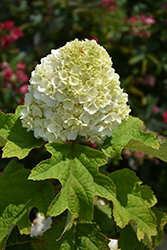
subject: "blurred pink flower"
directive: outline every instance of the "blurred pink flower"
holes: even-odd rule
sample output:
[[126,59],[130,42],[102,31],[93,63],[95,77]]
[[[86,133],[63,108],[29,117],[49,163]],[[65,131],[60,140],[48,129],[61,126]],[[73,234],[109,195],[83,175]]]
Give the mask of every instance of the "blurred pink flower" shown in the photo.
[[13,42],[17,41],[19,38],[23,36],[23,34],[22,30],[18,27],[14,27],[14,28],[11,32],[10,37],[10,41]]
[[2,70],[7,69],[5,68],[9,68],[9,63],[5,61],[3,62],[2,62],[0,66]]
[[95,40],[98,44],[99,40],[97,37],[93,36],[87,39],[91,40]]
[[107,8],[108,11],[112,11],[112,10],[116,9],[117,5],[116,6],[115,0],[101,0],[101,2],[100,6]]
[[143,14],[139,16],[141,21],[142,21],[147,24],[154,24],[155,22],[154,18],[152,17],[154,16],[147,16]]
[[21,82],[19,83],[24,83],[29,81],[29,77],[24,71],[20,70],[16,70],[15,74],[16,76],[16,81]]
[[30,85],[26,84],[24,85],[19,88],[19,92],[22,94],[28,93],[29,91],[28,90],[28,86]]
[[2,31],[11,30],[14,26],[14,22],[11,20],[6,20],[6,21],[0,24],[0,29],[1,27]]
[[16,68],[20,70],[24,70],[26,68],[26,64],[23,62],[21,61],[17,63]]
[[8,81],[6,81],[3,86],[5,87],[3,88],[9,88],[11,85],[12,84]]
[[127,22],[130,22],[131,34],[134,35],[141,37],[149,37],[151,36],[151,32],[149,30],[151,27],[155,22],[155,21],[152,15],[148,16],[144,14],[140,14],[142,15],[132,16],[126,19]]
[[139,151],[137,151],[136,150],[135,155],[139,157],[144,157],[145,155],[145,154]]
[[90,147],[93,148],[97,148],[98,145],[97,142],[91,143],[89,140],[85,139],[84,141],[84,145],[85,144]]
[[166,110],[163,114],[163,122],[166,123],[167,123],[167,112]]
[[136,17],[133,16],[127,19],[127,20],[131,22],[136,22],[137,21]]
[[156,104],[153,108],[152,112],[155,113],[159,110],[159,108]]
[[90,147],[92,148],[96,148],[97,146],[97,142],[91,143],[90,141]]
[[5,79],[8,80],[12,77],[13,73],[12,69],[8,68],[4,71],[3,72],[2,74]]
[[167,10],[167,4],[166,4],[162,6],[162,9]]
[[156,82],[156,79],[153,75],[147,74],[139,81],[144,85],[147,85],[151,87],[154,87]]
[[146,32],[140,32],[137,34],[141,37],[150,37],[151,35],[152,34],[148,31],[144,31]]

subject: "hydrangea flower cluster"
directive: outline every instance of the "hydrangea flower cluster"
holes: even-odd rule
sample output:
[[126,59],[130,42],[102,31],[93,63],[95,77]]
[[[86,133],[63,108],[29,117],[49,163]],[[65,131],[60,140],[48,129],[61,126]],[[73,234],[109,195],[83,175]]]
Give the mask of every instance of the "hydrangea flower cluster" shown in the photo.
[[33,221],[31,230],[30,235],[31,237],[38,236],[42,236],[44,232],[51,228],[52,221],[51,217],[48,217],[45,221],[45,219],[39,212],[36,214],[36,218]]
[[75,140],[78,135],[90,140],[91,143],[102,141],[107,136],[111,136],[113,131],[123,120],[127,119],[130,111],[130,107],[126,104],[128,100],[128,96],[120,87],[119,76],[112,67],[112,61],[106,50],[95,41],[86,39],[83,41],[76,40],[69,42],[64,46],[56,50],[51,50],[51,54],[41,59],[41,64],[38,64],[32,73],[30,81],[29,92],[25,96],[25,107],[21,113],[21,117],[23,126],[30,130],[34,131],[34,135],[37,139],[41,137],[45,140],[51,142],[55,141],[64,142],[67,140]]
[[122,249],[118,249],[118,240],[116,239],[110,239],[110,241],[108,245],[110,249],[111,250],[120,250]]

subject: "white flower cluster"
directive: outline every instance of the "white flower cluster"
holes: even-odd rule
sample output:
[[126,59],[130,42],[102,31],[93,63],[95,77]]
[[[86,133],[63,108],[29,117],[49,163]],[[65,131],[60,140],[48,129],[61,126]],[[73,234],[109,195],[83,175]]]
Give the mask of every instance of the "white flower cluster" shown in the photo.
[[36,214],[36,218],[33,221],[31,230],[30,235],[31,237],[38,236],[42,236],[44,232],[51,228],[52,221],[51,217],[48,217],[45,221],[45,219],[39,212]]
[[111,250],[120,250],[122,249],[118,249],[118,240],[116,239],[110,239],[110,241],[108,245],[110,249]]
[[123,120],[127,119],[130,111],[129,105],[127,107],[128,96],[120,87],[119,76],[112,67],[112,62],[110,57],[104,48],[97,44],[95,40],[90,40],[86,39],[83,41],[76,40],[69,42],[64,46],[56,50],[51,50],[51,54],[41,59],[41,64],[38,64],[32,74],[30,81],[29,92],[25,96],[25,107],[21,113],[22,125],[29,130],[33,130],[36,138],[42,137],[45,140],[50,142],[57,141],[64,142],[67,140],[75,140],[78,136],[83,136],[90,140],[92,143],[97,142],[105,138],[105,136],[111,136],[112,132]]

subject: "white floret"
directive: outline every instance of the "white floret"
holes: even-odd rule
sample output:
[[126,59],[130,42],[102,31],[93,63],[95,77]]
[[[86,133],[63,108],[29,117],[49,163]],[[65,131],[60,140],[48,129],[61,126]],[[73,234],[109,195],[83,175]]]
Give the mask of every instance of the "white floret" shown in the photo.
[[39,212],[36,214],[36,218],[33,221],[31,230],[30,235],[31,237],[38,236],[42,236],[44,232],[51,228],[52,221],[51,217],[48,217],[45,221],[45,219]]
[[118,240],[116,239],[110,239],[110,241],[108,245],[110,249],[111,250],[120,250],[122,249],[118,249]]

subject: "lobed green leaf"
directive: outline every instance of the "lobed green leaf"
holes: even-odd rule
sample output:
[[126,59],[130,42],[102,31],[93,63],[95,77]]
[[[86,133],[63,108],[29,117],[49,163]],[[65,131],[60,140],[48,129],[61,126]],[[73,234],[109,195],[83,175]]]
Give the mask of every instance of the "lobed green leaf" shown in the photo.
[[17,224],[19,229],[22,234],[29,234],[30,232],[31,225],[29,221],[29,207],[37,207],[41,213],[45,215],[48,207],[52,200],[54,196],[54,192],[52,184],[47,182],[36,182],[28,180],[27,179],[30,172],[29,170],[22,168],[17,171],[15,166],[15,169],[13,173],[9,174],[10,171],[7,171],[7,175],[4,174],[0,176],[1,189],[0,198],[1,201],[0,206],[0,242],[4,239],[8,233],[8,229],[13,225]]
[[127,169],[122,170],[116,171],[109,175],[113,181],[116,187],[117,195],[116,199],[113,200],[113,215],[115,219],[116,223],[120,228],[124,228],[130,222],[136,232],[137,237],[139,241],[144,238],[146,233],[148,236],[150,240],[152,236],[157,236],[157,223],[156,216],[150,208],[155,205],[157,201],[152,191],[149,187],[145,186],[140,186],[141,182],[134,172]]
[[97,250],[101,249],[105,250],[109,250],[108,244],[108,240],[106,239],[104,235],[102,235],[97,227],[95,222],[78,222],[76,221],[75,225],[68,231],[58,240],[65,225],[65,221],[63,220],[61,221],[57,221],[57,223],[53,225],[53,227],[45,233],[44,238],[47,244],[46,246],[46,250],[56,250],[54,249],[65,250],[63,249],[69,250],[73,249],[80,250],[80,249],[85,250],[91,249],[93,250]]
[[109,157],[114,158],[121,159],[121,152],[123,148],[124,147],[128,144],[130,140],[134,139],[144,144],[145,145],[155,149],[159,149],[159,144],[156,140],[156,136],[153,132],[149,133],[142,132],[141,130],[143,122],[140,119],[130,116],[129,117],[126,121],[124,121],[114,130],[111,138],[107,138],[103,146],[102,147],[103,152]]
[[122,228],[118,228],[119,233],[120,231],[121,237],[120,236],[119,241],[118,245],[121,250],[133,250],[131,249],[140,250],[146,250],[146,249],[148,250],[149,248],[146,248],[144,244],[138,240],[135,232],[131,226],[130,224],[129,224],[124,227],[126,228],[120,229]]
[[44,242],[40,242],[40,240],[32,238],[28,235],[20,235],[20,234],[16,225],[10,234],[7,240],[5,249],[8,250],[35,250],[35,247],[37,247],[36,249],[44,250]]
[[106,163],[106,158],[102,152],[83,146],[77,145],[74,146],[70,143],[65,144],[59,143],[51,143],[46,146],[47,150],[52,154],[51,158],[42,162],[35,167],[32,171],[29,179],[37,180],[41,180],[53,178],[58,179],[62,185],[62,189],[53,201],[49,208],[48,214],[52,216],[56,216],[60,214],[67,209],[72,213],[73,218],[80,217],[85,220],[92,220],[93,216],[93,199],[95,195],[111,200],[115,197],[115,188],[112,181],[107,177],[98,172],[98,167]]
[[0,137],[0,147],[2,147],[6,144],[7,140],[1,136]]
[[4,113],[0,111],[0,141],[1,145],[0,146],[4,146],[3,149],[3,158],[6,157],[15,157],[15,156],[21,159],[27,156],[31,150],[32,149],[36,147],[40,147],[44,145],[44,141],[41,139],[36,139],[34,136],[32,131],[28,132],[27,133],[27,129],[22,127],[22,124],[20,118],[20,114],[22,107],[23,106],[19,106],[16,111],[15,114],[4,114]]
[[157,236],[153,236],[152,239],[153,245],[154,247],[160,244],[161,244],[163,236],[164,236],[164,232],[163,227],[164,229],[165,224],[167,224],[167,215],[164,213],[160,211],[158,211],[154,206],[152,209],[155,215],[156,215],[157,221],[157,229],[158,233]]
[[167,162],[167,140],[160,140],[159,143],[160,146],[159,149],[155,149],[150,146],[146,145],[143,143],[139,141],[135,140],[130,140],[126,146],[124,147],[126,148],[142,152],[148,154],[152,155],[164,161],[165,162]]

